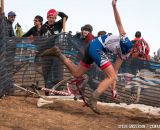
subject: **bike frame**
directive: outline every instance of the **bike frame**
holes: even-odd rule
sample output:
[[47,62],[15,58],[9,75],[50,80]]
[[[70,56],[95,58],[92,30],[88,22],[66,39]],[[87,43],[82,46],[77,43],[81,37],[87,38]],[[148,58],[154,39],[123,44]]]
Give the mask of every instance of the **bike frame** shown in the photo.
[[[35,85],[33,85],[31,86],[34,91],[33,93],[31,90],[29,90],[24,88],[16,84],[14,84],[14,86],[26,92],[31,94],[36,95],[40,98],[39,99],[37,103],[37,106],[42,106],[46,104],[52,103],[54,102],[48,102],[47,99],[53,99],[60,100],[73,99],[75,100],[82,99],[84,103],[83,107],[84,106],[86,106],[86,101],[84,95],[82,91],[82,88],[87,84],[88,80],[87,77],[88,79],[87,75],[84,75],[80,77],[79,78],[69,77],[61,81],[52,87],[52,89],[44,88],[45,87],[41,88],[39,86]],[[38,91],[38,90],[46,92],[49,92],[54,95],[51,96],[48,96],[40,95]],[[66,82],[67,91],[61,90],[62,91],[56,90],[59,86],[64,85]],[[74,90],[72,86],[73,85],[75,86]],[[76,88],[76,92],[75,90]]]

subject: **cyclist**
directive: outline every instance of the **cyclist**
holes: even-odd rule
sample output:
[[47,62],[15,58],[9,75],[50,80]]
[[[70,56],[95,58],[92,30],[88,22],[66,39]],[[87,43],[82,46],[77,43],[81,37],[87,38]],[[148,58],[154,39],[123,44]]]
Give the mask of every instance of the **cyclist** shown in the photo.
[[[87,72],[93,62],[95,62],[103,71],[107,76],[106,77],[103,81],[101,81],[97,88],[92,94],[89,99],[88,98],[87,104],[94,112],[99,113],[98,109],[97,108],[97,100],[100,95],[105,92],[108,87],[112,85],[113,92],[113,96],[116,96],[115,86],[116,84],[116,79],[118,71],[120,67],[123,62],[123,60],[127,59],[132,52],[131,50],[133,45],[133,44],[126,35],[126,33],[121,22],[120,16],[116,6],[116,0],[112,0],[113,11],[114,13],[116,23],[119,31],[119,35],[109,35],[107,34],[100,37],[94,39],[90,42],[85,55],[83,59],[78,66],[74,66],[76,65],[64,55],[61,53],[58,47],[54,47],[49,50],[45,51],[42,55],[45,55],[45,53],[52,52],[52,55],[59,57],[59,58],[67,67],[70,71],[73,76],[78,77],[82,75]],[[113,66],[107,55],[107,51],[109,51],[116,55],[117,57],[116,61],[115,62]]]

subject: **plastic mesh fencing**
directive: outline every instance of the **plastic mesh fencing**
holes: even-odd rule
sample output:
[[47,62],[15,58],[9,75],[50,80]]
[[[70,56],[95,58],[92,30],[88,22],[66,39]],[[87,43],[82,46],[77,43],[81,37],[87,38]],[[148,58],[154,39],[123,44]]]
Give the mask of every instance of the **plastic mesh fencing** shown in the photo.
[[[120,102],[126,103],[128,104],[139,103],[154,106],[160,107],[159,97],[160,99],[160,64],[158,63],[152,62],[148,62],[136,59],[131,59],[129,60],[128,60],[123,63],[118,75],[117,79],[117,83],[116,87],[119,95],[120,97]],[[94,88],[96,88],[99,83],[105,76],[101,70],[99,70],[96,66],[96,68],[92,74],[92,82],[89,84]],[[111,89],[108,89],[100,98],[101,101],[108,102],[113,102],[116,101],[112,98]]]
[[8,35],[7,24],[5,19],[6,19],[5,17],[1,16],[0,17],[0,96],[4,96],[3,95],[11,92],[12,90],[13,92],[12,80],[12,76],[11,74],[8,66],[9,58],[7,58],[7,41],[6,36]]
[[[1,18],[0,29],[0,96],[11,91],[13,87],[13,83],[17,84],[24,87],[32,85],[34,83],[38,83],[42,87],[47,86],[45,87],[51,88],[55,84],[65,78],[71,76],[71,75],[65,65],[62,64],[60,60],[55,57],[48,56],[44,57],[39,57],[38,55],[45,50],[52,47],[53,45],[57,45],[63,53],[75,63],[79,64],[80,59],[82,59],[84,52],[85,44],[79,39],[75,36],[68,34],[64,33],[48,38],[35,37],[34,39],[22,38],[18,38],[14,37],[10,38],[6,37],[7,35],[7,29],[4,18]],[[117,89],[121,99],[121,101],[129,104],[132,103],[140,103],[155,106],[160,106],[160,75],[160,63],[150,62],[146,62],[141,60],[133,59],[129,59],[123,63],[118,75],[117,80]],[[90,93],[97,88],[98,83],[105,78],[105,74],[94,64],[88,73],[89,77],[89,86],[87,86],[86,92]],[[111,93],[111,89],[109,89],[98,99],[104,102],[114,102]],[[116,59],[110,54],[108,54],[112,62]]]
[[[66,77],[71,76],[71,75],[68,70],[61,62],[58,58],[51,56],[39,57],[38,55],[45,50],[52,47],[53,45],[57,45],[63,53],[75,63],[78,64],[82,55],[81,51],[83,50],[84,51],[85,50],[78,46],[81,46],[76,43],[78,43],[77,41],[74,45],[73,41],[74,37],[68,34],[62,33],[62,34],[48,38],[42,38],[38,37],[34,39],[22,38],[13,38],[7,39],[7,57],[8,68],[13,76],[14,83],[15,83],[24,87],[25,87],[38,82],[40,86],[50,88],[55,84],[60,81]],[[80,42],[80,44],[84,44],[82,43]]]

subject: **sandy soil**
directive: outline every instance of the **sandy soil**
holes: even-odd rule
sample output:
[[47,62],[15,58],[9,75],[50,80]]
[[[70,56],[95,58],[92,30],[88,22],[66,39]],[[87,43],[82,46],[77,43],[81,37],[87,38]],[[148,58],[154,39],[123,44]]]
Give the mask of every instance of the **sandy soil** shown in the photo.
[[[98,106],[102,114],[98,115],[94,113],[87,107],[82,107],[83,103],[74,101],[63,101],[57,100],[52,104],[45,106],[41,108],[37,108],[36,104],[38,99],[36,98],[26,97],[11,96],[9,97],[5,97],[0,100],[0,130],[120,130],[122,129],[131,130],[131,125],[135,127],[145,127],[145,130],[151,130],[154,124],[159,126],[155,126],[160,128],[160,121],[160,117],[147,114],[148,113],[143,113],[138,110],[134,109],[130,110],[127,110],[123,108],[116,107]],[[135,128],[132,130],[141,130],[143,129]],[[129,127],[127,128],[121,128],[124,127]]]

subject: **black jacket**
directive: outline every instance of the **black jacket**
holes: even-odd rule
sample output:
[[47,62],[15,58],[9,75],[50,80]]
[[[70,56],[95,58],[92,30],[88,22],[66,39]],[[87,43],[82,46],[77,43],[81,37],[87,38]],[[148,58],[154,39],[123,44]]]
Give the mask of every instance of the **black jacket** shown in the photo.
[[61,32],[63,27],[63,19],[65,16],[67,20],[68,18],[68,16],[62,12],[58,12],[60,13],[58,15],[62,18],[60,20],[56,22],[52,25],[50,25],[49,26],[48,21],[44,24],[42,25],[40,34],[42,35],[40,36],[44,36],[49,37],[49,36],[57,34]]
[[30,30],[23,35],[23,37],[28,37],[32,35],[35,36],[40,36],[40,30],[38,30],[36,26],[33,26]]
[[7,28],[8,36],[11,37],[15,36],[14,30],[13,29],[12,24],[8,19],[6,20],[7,24]]

